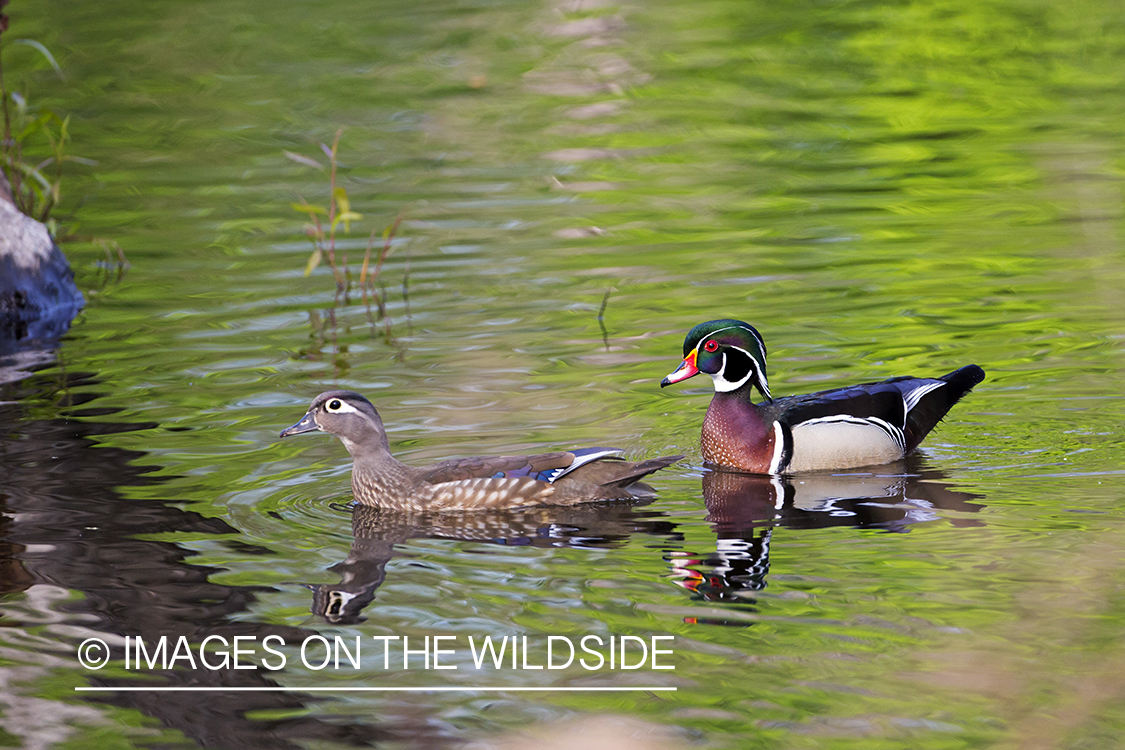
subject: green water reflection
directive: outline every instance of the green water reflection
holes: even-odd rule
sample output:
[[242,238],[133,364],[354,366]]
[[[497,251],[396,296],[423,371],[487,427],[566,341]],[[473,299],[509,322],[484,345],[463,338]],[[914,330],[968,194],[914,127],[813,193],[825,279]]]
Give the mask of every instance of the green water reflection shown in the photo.
[[[1112,2],[765,3],[706,0],[691,4],[590,2],[205,4],[120,2],[26,3],[11,11],[14,34],[44,42],[65,67],[65,81],[42,69],[32,49],[5,44],[4,74],[33,100],[72,114],[73,151],[97,165],[73,165],[62,202],[81,234],[118,240],[132,264],[123,281],[96,289],[101,249],[78,241],[66,247],[90,303],[48,368],[5,390],[4,487],[5,743],[32,746],[451,746],[543,730],[570,741],[592,714],[638,721],[594,727],[649,737],[648,746],[803,748],[1114,748],[1123,728],[1122,361],[1125,14]],[[76,698],[75,685],[139,683],[118,661],[97,675],[77,667],[73,648],[88,635],[329,635],[676,635],[674,672],[498,671],[487,678],[511,686],[677,686],[666,694],[279,694]],[[924,443],[922,463],[873,488],[818,490],[763,486],[728,491],[734,515],[719,511],[696,444],[708,385],[660,391],[692,324],[726,315],[752,321],[767,339],[771,387],[778,396],[904,374],[933,375],[976,361],[989,376]],[[336,384],[364,392],[381,410],[396,454],[409,462],[611,443],[639,457],[686,452],[687,463],[655,476],[656,502],[584,518],[503,519],[478,529],[352,525],[344,450],[332,440],[276,441],[315,393]],[[285,150],[314,158],[342,126],[340,180],[363,219],[341,243],[355,273],[369,234],[405,215],[379,279],[386,319],[354,293],[337,300],[328,268],[302,276],[310,248],[292,201],[326,202],[327,175],[286,158]],[[157,685],[479,685],[476,671],[386,671],[158,673]],[[333,591],[355,603],[344,618],[317,603]]]

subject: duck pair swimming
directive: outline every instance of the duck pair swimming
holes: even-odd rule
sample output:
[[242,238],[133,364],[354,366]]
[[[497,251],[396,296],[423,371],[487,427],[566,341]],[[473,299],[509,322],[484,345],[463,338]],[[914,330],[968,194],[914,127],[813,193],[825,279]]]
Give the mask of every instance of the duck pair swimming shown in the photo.
[[[784,474],[854,468],[889,463],[910,454],[961,397],[985,378],[984,370],[971,364],[938,378],[903,377],[803,395],[772,399],[766,373],[766,346],[756,328],[739,320],[723,319],[699,324],[686,335],[683,363],[660,383],[662,387],[705,373],[713,379],[715,393],[703,422],[701,443],[704,460],[718,466],[758,474]],[[281,432],[281,437],[319,430],[338,436],[353,458],[352,482],[354,499],[361,504],[404,510],[469,510],[509,508],[532,505],[565,505],[633,497],[644,488],[638,480],[683,458],[678,455],[633,462],[621,460],[622,451],[612,448],[587,448],[546,454],[456,459],[425,468],[412,467],[393,458],[380,416],[368,400],[352,391],[328,391],[317,396],[301,421]],[[751,396],[756,388],[765,399],[755,405]]]

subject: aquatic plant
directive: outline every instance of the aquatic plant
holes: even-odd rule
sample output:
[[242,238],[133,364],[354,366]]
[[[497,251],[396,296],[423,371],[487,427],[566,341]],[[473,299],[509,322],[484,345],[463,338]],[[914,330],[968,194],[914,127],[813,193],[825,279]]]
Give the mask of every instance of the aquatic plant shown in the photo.
[[[352,223],[363,220],[363,215],[353,211],[346,188],[338,183],[338,150],[343,128],[336,131],[332,146],[320,142],[320,149],[328,158],[329,182],[329,199],[327,204],[313,204],[301,197],[300,201],[290,204],[293,209],[308,216],[310,221],[305,227],[305,233],[314,246],[306,264],[304,274],[308,276],[326,259],[336,281],[338,294],[352,289],[352,278],[349,268],[346,248],[342,250],[339,262],[337,262],[336,245],[337,234],[342,225],[344,235],[350,232]],[[373,290],[373,285],[391,248],[391,242],[402,220],[401,214],[383,231],[384,247],[376,261],[375,268],[371,269],[371,257],[377,230],[371,232],[359,276],[358,285],[366,293]],[[284,155],[294,162],[323,171],[324,165],[312,158],[285,150]]]
[[[393,241],[403,219],[402,212],[382,231],[383,247],[371,263],[378,233],[377,227],[371,230],[357,279],[351,274],[346,247],[342,247],[337,257],[337,236],[341,229],[344,234],[350,233],[352,223],[362,221],[363,215],[353,210],[347,191],[338,181],[338,152],[343,129],[338,129],[331,145],[320,143],[319,147],[328,159],[327,169],[329,176],[327,204],[312,204],[301,195],[300,201],[289,204],[293,209],[310,217],[304,229],[314,248],[305,265],[304,275],[309,277],[320,264],[327,260],[336,283],[336,304],[348,302],[348,293],[358,285],[373,336],[379,335],[377,321],[383,322],[382,335],[388,344],[398,348],[400,358],[405,352],[394,337],[392,324],[386,308],[386,289],[374,287],[385,262],[392,249]],[[324,171],[325,165],[313,158],[285,150],[284,156],[297,163]],[[403,275],[402,292],[409,327],[409,267]],[[318,315],[313,322],[314,338],[323,341],[323,326]],[[335,307],[328,311],[327,326],[335,339]],[[373,302],[378,314],[372,311]]]
[[[362,215],[352,211],[346,189],[337,184],[338,161],[337,156],[339,143],[343,130],[339,129],[336,134],[331,147],[321,142],[320,148],[327,155],[329,162],[329,200],[327,205],[311,204],[302,197],[301,202],[291,204],[294,209],[309,216],[310,224],[306,225],[305,231],[315,247],[305,266],[305,276],[309,276],[323,260],[327,259],[336,281],[338,291],[345,291],[348,285],[346,249],[343,258],[343,271],[336,261],[336,236],[341,223],[345,233],[350,232],[351,222],[363,219]],[[323,170],[322,165],[315,160],[286,150],[285,155],[295,162]]]
[[[2,59],[2,43],[9,24],[9,18],[0,12],[0,108],[3,114],[3,135],[0,141],[0,165],[9,183],[13,202],[25,214],[46,224],[53,237],[58,235],[58,225],[51,217],[51,211],[61,200],[62,162],[75,159],[64,152],[70,140],[69,128],[70,118],[61,116],[50,110],[29,105],[27,97],[9,88],[5,83]],[[53,56],[45,46],[33,40],[15,39],[10,43],[30,46],[40,52],[59,77],[63,77],[62,70]],[[45,142],[50,155],[38,162],[31,159],[27,147],[31,142]],[[7,4],[7,0],[0,0],[0,10]]]

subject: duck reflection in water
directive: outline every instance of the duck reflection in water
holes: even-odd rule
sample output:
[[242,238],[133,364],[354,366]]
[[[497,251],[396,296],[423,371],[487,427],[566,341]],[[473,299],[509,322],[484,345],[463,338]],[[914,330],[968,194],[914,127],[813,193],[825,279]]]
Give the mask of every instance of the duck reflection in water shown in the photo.
[[424,513],[397,511],[358,504],[352,507],[354,540],[348,558],[330,569],[342,577],[338,584],[310,585],[314,593],[312,611],[332,624],[347,624],[362,621],[362,611],[374,598],[377,590],[385,581],[387,564],[397,553],[395,547],[414,539],[445,539],[508,546],[591,548],[612,548],[620,546],[634,533],[657,536],[679,543],[683,538],[661,512],[643,509],[648,501],[640,500],[635,502],[619,501],[568,506],[540,506],[517,510]]
[[709,471],[703,475],[702,490],[708,514],[716,535],[716,551],[711,554],[672,553],[668,558],[679,584],[708,601],[746,601],[765,586],[770,566],[769,553],[774,528],[813,529],[843,526],[907,533],[914,524],[943,518],[954,526],[981,526],[980,520],[938,514],[939,510],[973,514],[985,506],[974,502],[981,496],[950,489],[942,472],[925,466],[921,458],[911,457],[904,462],[887,466],[885,474],[878,470],[844,474],[804,474],[794,477],[758,475],[724,471]]

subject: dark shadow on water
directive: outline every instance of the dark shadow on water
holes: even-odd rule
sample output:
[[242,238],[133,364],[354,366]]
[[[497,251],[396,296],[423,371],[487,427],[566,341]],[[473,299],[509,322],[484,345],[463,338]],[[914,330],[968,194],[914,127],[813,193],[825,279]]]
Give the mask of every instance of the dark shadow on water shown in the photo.
[[[75,647],[87,637],[99,637],[112,645],[115,660],[123,659],[122,636],[140,636],[148,643],[185,636],[195,645],[208,635],[264,637],[274,633],[293,644],[312,631],[248,621],[244,616],[263,587],[215,584],[209,578],[219,569],[190,563],[193,551],[176,543],[140,537],[174,534],[233,536],[240,532],[224,521],[177,507],[177,499],[142,499],[164,480],[153,475],[154,467],[136,465],[143,453],[99,444],[99,437],[114,433],[160,429],[153,423],[108,421],[115,409],[98,407],[90,388],[98,383],[89,373],[36,375],[0,388],[0,552],[1,595],[12,608],[5,619],[9,627],[35,628],[41,622],[58,621],[62,612],[73,642],[62,639],[61,661],[73,663],[73,686],[127,686],[265,687],[277,685],[266,670],[140,670],[136,677],[85,670],[78,665]],[[295,693],[149,693],[86,694],[85,700],[137,710],[205,747],[240,748],[299,748],[308,739],[363,746],[392,735],[373,720],[351,721],[339,716],[331,723],[309,716],[256,721],[247,715],[262,711],[301,714],[318,698]],[[71,593],[46,607],[35,593],[61,590]],[[38,606],[31,622],[20,623],[18,612]],[[25,653],[29,669],[39,662],[35,651]],[[148,487],[150,491],[126,496],[126,488]]]
[[942,516],[937,511],[976,513],[986,506],[976,502],[981,496],[951,489],[941,471],[925,465],[923,460],[912,455],[906,462],[878,469],[835,474],[814,474],[791,477],[776,477],[710,470],[702,478],[702,491],[707,510],[706,520],[712,523],[716,536],[716,551],[705,555],[674,553],[668,557],[680,585],[707,601],[753,602],[753,593],[766,587],[770,565],[769,556],[775,529],[807,530],[842,526],[905,533],[915,525],[943,518],[953,526],[980,526],[981,520]]
[[661,513],[646,509],[642,503],[613,502],[564,507],[547,506],[504,511],[428,514],[399,512],[359,505],[353,507],[353,543],[348,558],[331,569],[342,577],[339,584],[310,586],[314,592],[312,611],[332,624],[354,623],[363,620],[361,614],[385,580],[387,563],[396,555],[395,547],[413,539],[444,539],[510,546],[592,548],[614,548],[622,545],[633,535],[638,534],[680,540],[676,526]]

